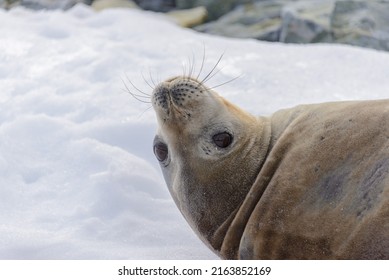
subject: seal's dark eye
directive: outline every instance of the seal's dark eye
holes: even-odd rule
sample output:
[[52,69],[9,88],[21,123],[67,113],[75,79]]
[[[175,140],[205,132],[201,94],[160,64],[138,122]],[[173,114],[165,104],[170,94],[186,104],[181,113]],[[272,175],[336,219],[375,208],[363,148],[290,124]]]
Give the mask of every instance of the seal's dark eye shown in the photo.
[[213,140],[216,145],[217,146],[221,148],[225,148],[229,146],[232,142],[233,138],[232,135],[226,132],[221,132],[223,133],[219,133],[213,136]]
[[165,161],[167,159],[168,153],[168,149],[167,145],[161,142],[157,142],[154,146],[154,153],[157,159],[161,162]]

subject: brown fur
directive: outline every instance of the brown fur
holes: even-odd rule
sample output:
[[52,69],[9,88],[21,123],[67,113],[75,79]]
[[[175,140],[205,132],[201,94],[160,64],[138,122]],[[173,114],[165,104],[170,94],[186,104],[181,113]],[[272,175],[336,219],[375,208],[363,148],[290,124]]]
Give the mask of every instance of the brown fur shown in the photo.
[[273,115],[271,148],[264,164],[240,209],[229,226],[220,253],[223,258],[262,259],[389,259],[389,100],[376,101],[332,103],[297,107],[293,109],[281,111]]

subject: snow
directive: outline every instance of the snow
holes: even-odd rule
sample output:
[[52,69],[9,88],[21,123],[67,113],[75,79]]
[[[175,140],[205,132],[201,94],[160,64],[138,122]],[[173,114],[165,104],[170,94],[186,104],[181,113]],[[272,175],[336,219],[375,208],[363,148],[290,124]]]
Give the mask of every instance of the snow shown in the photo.
[[172,76],[192,72],[198,74],[205,49],[205,66],[200,75],[204,78],[224,52],[224,56],[217,68],[218,73],[208,82],[209,87],[217,86],[238,76],[239,78],[215,89],[222,95],[252,113],[268,115],[279,109],[305,103],[344,100],[389,98],[389,53],[352,47],[329,45],[290,45],[214,37],[178,27],[159,14],[134,10],[114,9],[96,13],[81,4],[67,11],[32,11],[16,8],[8,12],[0,11],[0,259],[212,259],[217,258],[194,234],[180,214],[169,195],[151,147],[156,127],[156,119],[148,104],[140,103],[125,92],[122,80],[134,91],[127,77],[141,90],[150,93],[149,86]]

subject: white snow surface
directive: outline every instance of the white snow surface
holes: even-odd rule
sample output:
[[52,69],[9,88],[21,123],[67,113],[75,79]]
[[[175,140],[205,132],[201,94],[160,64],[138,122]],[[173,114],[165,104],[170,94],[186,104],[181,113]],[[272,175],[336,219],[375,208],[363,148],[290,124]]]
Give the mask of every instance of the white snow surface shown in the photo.
[[239,78],[215,89],[229,100],[257,115],[268,115],[279,109],[305,103],[345,100],[389,98],[389,54],[355,47],[330,45],[287,45],[209,36],[176,26],[161,15],[134,10],[114,9],[96,13],[84,5],[78,5],[67,11],[33,11],[17,8],[8,12],[0,11],[0,259],[212,259],[217,258],[195,235],[180,214],[168,192],[157,162],[152,152],[152,143],[156,127],[155,115],[149,104],[139,102],[126,93],[123,81],[136,93],[126,77],[140,90],[150,94],[154,84],[172,76],[192,73],[197,76],[205,52],[205,66],[200,75],[204,78],[224,52],[224,57],[215,70],[219,72],[206,83],[212,88],[238,76]]

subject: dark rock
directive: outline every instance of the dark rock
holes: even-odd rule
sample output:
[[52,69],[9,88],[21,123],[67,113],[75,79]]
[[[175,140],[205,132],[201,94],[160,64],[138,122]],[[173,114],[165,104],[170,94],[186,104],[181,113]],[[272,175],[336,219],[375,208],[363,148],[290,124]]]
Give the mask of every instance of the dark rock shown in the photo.
[[332,15],[331,22],[334,39],[335,42],[348,44],[388,51],[389,49],[389,1],[337,1]]
[[38,10],[43,9],[61,9],[65,10],[70,8],[77,4],[78,3],[91,4],[92,0],[21,0],[19,1],[18,1],[20,5],[30,9]]
[[330,20],[330,16],[334,8],[335,1],[320,0],[322,1],[304,1],[286,4],[282,11],[282,25],[280,37],[280,42],[293,43],[305,43],[328,42],[332,42],[332,37]]
[[166,12],[171,10],[175,8],[176,7],[175,2],[175,0],[135,0],[136,4],[140,7],[146,10],[149,10],[159,12]]
[[20,4],[20,1],[18,0],[0,0],[0,8],[7,9],[9,9]]
[[253,38],[268,41],[279,41],[282,22],[281,21],[281,13],[284,2],[282,1],[266,1],[250,4],[242,5],[232,11],[215,22],[211,22],[200,26],[195,27],[196,30],[207,33],[239,38]]
[[210,21],[215,20],[224,15],[238,6],[242,4],[253,2],[253,0],[175,0],[177,9],[185,9],[192,8],[200,6],[204,6],[207,10],[208,14],[208,20]]
[[[389,0],[354,1],[348,0],[318,0],[314,1],[268,0],[239,6],[216,21],[195,27],[198,31],[231,37],[244,38],[255,38],[261,40],[291,43],[316,43],[320,42],[335,43],[342,43],[389,51]],[[191,5],[208,2],[203,0],[186,1]],[[233,1],[225,1],[225,3],[238,3]]]

